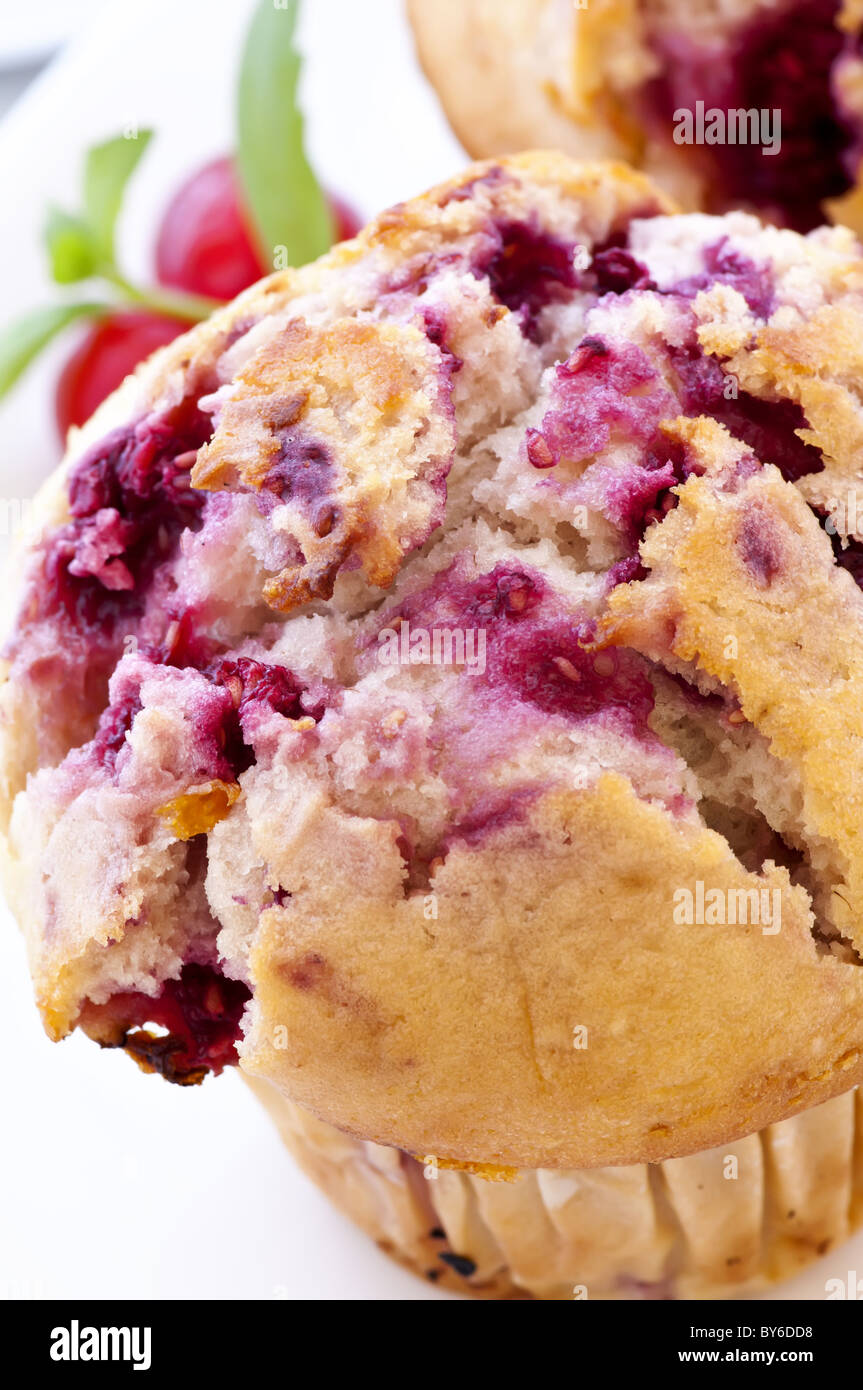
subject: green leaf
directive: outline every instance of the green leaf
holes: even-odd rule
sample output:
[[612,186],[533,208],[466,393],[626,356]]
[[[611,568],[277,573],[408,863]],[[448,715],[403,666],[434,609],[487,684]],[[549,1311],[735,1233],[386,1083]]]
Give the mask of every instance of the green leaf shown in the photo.
[[147,148],[153,134],[152,130],[143,129],[130,136],[121,135],[91,148],[86,159],[84,174],[84,207],[100,259],[110,264],[114,262],[114,241],[116,224],[127,183]]
[[51,273],[54,280],[63,285],[83,280],[93,275],[97,268],[98,254],[90,228],[83,220],[52,206],[48,211],[44,231],[44,239],[48,253]]
[[4,397],[29,365],[57,334],[77,319],[104,313],[108,307],[104,303],[83,302],[51,306],[31,312],[15,320],[0,333],[0,398]]
[[278,247],[286,248],[288,264],[298,266],[315,259],[332,246],[333,224],[327,201],[305,154],[303,117],[297,100],[302,63],[295,40],[300,0],[284,0],[278,9],[272,0],[260,0],[252,19],[242,57],[238,94],[238,169],[264,264],[272,266]]

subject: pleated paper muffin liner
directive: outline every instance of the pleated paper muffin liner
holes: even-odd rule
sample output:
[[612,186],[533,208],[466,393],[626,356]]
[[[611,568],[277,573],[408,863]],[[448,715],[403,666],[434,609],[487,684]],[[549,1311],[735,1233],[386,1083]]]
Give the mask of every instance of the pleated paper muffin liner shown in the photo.
[[750,1295],[790,1277],[843,1242],[863,1220],[863,1100],[856,1089],[732,1144],[664,1163],[592,1169],[523,1171],[510,1181],[493,1181],[375,1144],[348,1136],[283,1098],[272,1086],[252,1080],[252,1088],[276,1120],[285,1143],[306,1174],[384,1250],[425,1278],[458,1291],[488,1298],[589,1299],[711,1299]]

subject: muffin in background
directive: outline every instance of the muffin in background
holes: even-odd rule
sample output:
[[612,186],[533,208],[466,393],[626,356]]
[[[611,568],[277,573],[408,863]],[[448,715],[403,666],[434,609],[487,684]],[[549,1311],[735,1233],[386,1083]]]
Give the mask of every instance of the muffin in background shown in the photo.
[[543,146],[559,148],[579,158],[618,158],[644,169],[686,208],[719,212],[745,207],[772,221],[804,231],[833,220],[863,231],[863,200],[859,189],[863,149],[863,59],[860,42],[863,12],[856,0],[593,0],[582,6],[570,0],[407,0],[421,60],[459,139],[474,158]]

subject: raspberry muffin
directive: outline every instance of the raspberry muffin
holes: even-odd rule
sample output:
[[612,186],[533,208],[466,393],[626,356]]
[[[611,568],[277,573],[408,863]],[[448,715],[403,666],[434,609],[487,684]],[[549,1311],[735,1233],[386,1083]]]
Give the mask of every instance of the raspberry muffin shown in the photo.
[[863,11],[858,0],[589,0],[407,0],[420,56],[460,139],[471,154],[483,157],[541,145],[555,146],[581,158],[618,158],[644,168],[686,207],[717,212],[747,207],[776,222],[805,232],[830,219],[863,230],[860,177],[863,154]]
[[75,1028],[182,1086],[238,1063],[267,1101],[302,1164],[375,1238],[426,1276],[472,1292],[518,1297],[683,1297],[751,1290],[832,1247],[861,1217],[863,1130],[855,1087],[863,1074],[863,561],[862,485],[863,254],[848,229],[778,230],[748,214],[678,215],[641,174],[539,153],[486,164],[386,214],[315,265],[270,277],[150,360],[96,413],[44,490],[16,569],[1,695],[4,866],[48,1033],[58,1040]]

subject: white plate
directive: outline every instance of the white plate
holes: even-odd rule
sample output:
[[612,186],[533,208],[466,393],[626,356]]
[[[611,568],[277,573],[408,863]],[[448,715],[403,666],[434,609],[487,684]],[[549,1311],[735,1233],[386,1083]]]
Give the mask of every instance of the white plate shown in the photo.
[[[446,1296],[403,1272],[341,1218],[293,1166],[268,1120],[234,1074],[187,1092],[142,1075],[124,1056],[102,1052],[78,1035],[54,1048],[39,1029],[20,940],[4,908],[0,922],[0,1015],[3,1031],[0,1111],[5,1125],[0,1164],[0,1297],[127,1297],[421,1300]],[[159,134],[136,181],[122,229],[125,254],[136,271],[145,269],[159,210],[177,182],[200,161],[231,146],[234,63],[251,3],[242,0],[149,0],[146,5],[116,5],[39,80],[0,127],[0,185],[8,202],[0,237],[0,310],[4,318],[49,296],[37,237],[45,202],[75,199],[80,151],[134,121],[155,126]],[[463,160],[415,63],[399,0],[315,0],[306,6],[304,40],[308,55],[306,98],[313,158],[325,181],[369,214],[455,171]],[[0,411],[0,502],[28,497],[59,457],[52,415],[52,363],[42,363]],[[863,1242],[857,1241],[825,1260],[783,1292],[789,1298],[824,1298],[824,1281],[863,1266]]]

